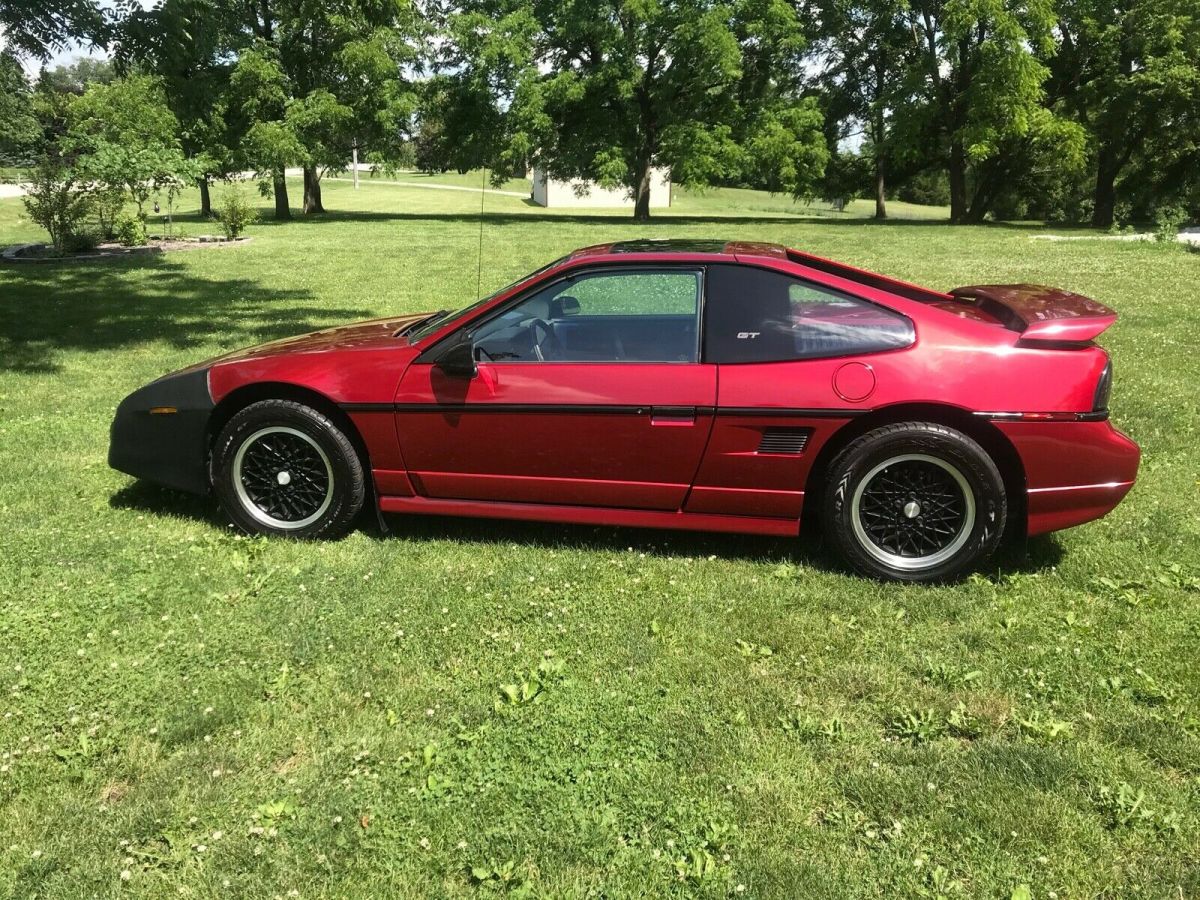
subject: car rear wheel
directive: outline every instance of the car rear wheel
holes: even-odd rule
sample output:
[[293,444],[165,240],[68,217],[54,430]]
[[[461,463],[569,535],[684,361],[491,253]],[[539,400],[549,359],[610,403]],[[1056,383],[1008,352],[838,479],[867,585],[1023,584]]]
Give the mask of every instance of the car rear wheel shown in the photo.
[[233,416],[220,433],[213,452],[212,474],[214,491],[231,521],[247,532],[306,538],[335,538],[346,534],[365,503],[365,476],[359,456],[343,431],[323,413],[295,401],[267,400],[250,405]]
[[833,461],[822,507],[825,530],[846,560],[860,572],[881,579],[914,582],[928,582],[954,579],[985,560],[997,548],[1004,530],[1007,504],[1003,480],[993,460],[975,440],[954,429],[933,423],[911,422],[880,427],[851,442]]

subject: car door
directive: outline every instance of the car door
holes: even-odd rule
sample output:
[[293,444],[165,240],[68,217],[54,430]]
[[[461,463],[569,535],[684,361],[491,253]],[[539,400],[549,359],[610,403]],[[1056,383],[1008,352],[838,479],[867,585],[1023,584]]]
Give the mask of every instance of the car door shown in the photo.
[[704,276],[700,267],[628,266],[586,270],[534,288],[511,304],[443,342],[429,356],[437,357],[441,348],[469,342],[477,365],[474,375],[452,374],[425,357],[408,368],[396,395],[397,427],[404,460],[417,493],[439,498],[668,510],[681,508],[703,453],[716,401],[716,366],[700,363],[699,328]]

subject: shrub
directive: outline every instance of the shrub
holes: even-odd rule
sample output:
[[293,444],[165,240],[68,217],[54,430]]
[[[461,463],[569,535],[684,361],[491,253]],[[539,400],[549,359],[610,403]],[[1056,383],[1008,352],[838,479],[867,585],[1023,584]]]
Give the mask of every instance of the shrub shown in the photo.
[[116,227],[116,238],[126,247],[143,246],[147,243],[148,238],[145,220],[137,216],[123,216],[118,221]]
[[249,202],[240,184],[235,184],[227,188],[223,196],[221,205],[216,209],[216,215],[227,238],[231,240],[239,237],[247,225],[254,223],[258,217],[257,211]]
[[82,224],[92,210],[91,198],[87,191],[78,184],[76,176],[72,171],[46,159],[34,172],[26,188],[23,202],[32,221],[47,231],[52,245],[59,252],[71,252],[67,246],[68,240],[82,231]]
[[126,196],[123,189],[101,186],[93,190],[92,194],[94,207],[101,237],[105,240],[111,240],[117,237],[118,229],[121,223],[121,214],[126,202]]
[[906,202],[923,205],[946,206],[950,204],[950,193],[948,177],[943,171],[925,171],[913,176],[900,184],[896,192],[897,199]]
[[1181,227],[1188,220],[1187,212],[1181,207],[1172,205],[1161,207],[1155,212],[1155,227],[1154,231],[1155,239],[1160,242],[1175,242]]
[[101,236],[98,231],[90,228],[83,228],[68,233],[63,239],[59,248],[60,252],[67,253],[88,253],[96,250],[101,240]]

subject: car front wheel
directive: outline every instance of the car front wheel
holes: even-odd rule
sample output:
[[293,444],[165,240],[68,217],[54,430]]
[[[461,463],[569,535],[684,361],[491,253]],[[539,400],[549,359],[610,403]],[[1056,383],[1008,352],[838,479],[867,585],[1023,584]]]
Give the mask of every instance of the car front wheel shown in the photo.
[[226,514],[246,532],[289,536],[299,538],[335,538],[346,534],[364,504],[365,478],[362,464],[351,442],[334,422],[317,410],[295,401],[267,400],[250,405],[233,416],[220,433],[214,448],[212,467],[213,488]]
[[930,582],[954,579],[983,561],[997,548],[1004,530],[1007,504],[1003,480],[993,460],[975,440],[954,429],[933,423],[911,422],[881,427],[854,440],[833,461],[822,507],[825,530],[846,560],[857,570],[875,578],[913,582]]

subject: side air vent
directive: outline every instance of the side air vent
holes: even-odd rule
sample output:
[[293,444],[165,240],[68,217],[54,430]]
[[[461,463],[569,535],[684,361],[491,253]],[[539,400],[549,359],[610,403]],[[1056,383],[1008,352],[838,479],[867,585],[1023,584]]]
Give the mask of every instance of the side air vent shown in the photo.
[[764,430],[757,453],[780,454],[799,454],[804,451],[812,431],[810,428],[771,427]]

